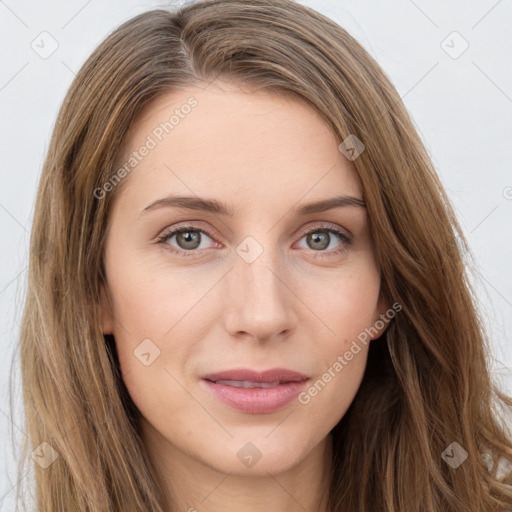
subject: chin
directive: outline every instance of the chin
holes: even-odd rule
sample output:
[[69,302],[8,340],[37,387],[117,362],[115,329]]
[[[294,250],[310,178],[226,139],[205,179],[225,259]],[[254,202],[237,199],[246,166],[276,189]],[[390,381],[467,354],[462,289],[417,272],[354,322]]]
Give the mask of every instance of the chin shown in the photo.
[[[291,442],[285,431],[282,431],[283,436],[270,440],[268,436],[272,429],[265,429],[265,432],[254,436],[244,436],[241,442],[237,437],[229,440],[226,445],[220,443],[206,453],[198,454],[200,459],[206,464],[221,472],[241,476],[265,476],[279,474],[289,470],[301,461],[313,447],[308,448],[303,442]],[[288,443],[282,441],[288,438]]]

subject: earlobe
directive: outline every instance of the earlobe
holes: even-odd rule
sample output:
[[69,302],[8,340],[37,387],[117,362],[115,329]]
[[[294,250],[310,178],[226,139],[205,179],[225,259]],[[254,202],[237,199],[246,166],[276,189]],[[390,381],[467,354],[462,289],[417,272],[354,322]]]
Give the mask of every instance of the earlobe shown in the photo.
[[[395,313],[390,304],[388,300],[381,296],[379,298],[377,306],[377,316],[375,320],[374,328],[378,331],[376,335],[371,337],[374,339],[378,339],[384,334],[388,327]],[[392,316],[388,313],[392,311],[393,315]]]
[[100,287],[100,309],[101,323],[101,327],[103,334],[114,334],[114,324],[113,317],[111,309],[111,305],[108,297],[103,282]]

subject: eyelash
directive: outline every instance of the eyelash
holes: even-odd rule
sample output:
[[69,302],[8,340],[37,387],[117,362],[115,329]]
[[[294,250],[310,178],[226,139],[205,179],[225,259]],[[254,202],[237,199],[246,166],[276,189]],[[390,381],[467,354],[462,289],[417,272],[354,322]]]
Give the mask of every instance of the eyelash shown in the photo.
[[[157,243],[168,246],[165,248],[176,254],[186,256],[197,256],[198,250],[193,250],[187,251],[176,249],[165,242],[180,232],[194,231],[204,233],[214,240],[214,236],[209,230],[191,225],[183,225],[171,230],[165,231],[162,235],[157,238]],[[336,256],[347,250],[347,246],[350,246],[353,242],[351,238],[350,238],[340,230],[329,225],[319,225],[306,232],[302,235],[301,239],[309,234],[321,231],[326,231],[330,233],[333,233],[339,237],[341,244],[339,248],[331,251],[313,251],[320,257],[329,257]]]

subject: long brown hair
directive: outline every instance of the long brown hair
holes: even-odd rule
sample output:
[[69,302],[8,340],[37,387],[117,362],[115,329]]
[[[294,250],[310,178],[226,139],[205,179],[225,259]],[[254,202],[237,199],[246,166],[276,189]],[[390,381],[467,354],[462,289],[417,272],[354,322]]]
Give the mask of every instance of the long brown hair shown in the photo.
[[[26,464],[33,464],[38,512],[93,512],[162,511],[162,491],[140,436],[138,412],[124,386],[112,338],[100,330],[100,284],[106,282],[102,261],[109,211],[123,183],[106,194],[94,194],[117,173],[122,142],[138,114],[160,95],[222,78],[255,90],[297,95],[318,111],[335,132],[340,143],[353,134],[366,146],[354,163],[363,185],[375,250],[382,273],[381,294],[403,308],[380,338],[371,342],[364,381],[348,411],[333,430],[334,460],[329,504],[332,511],[369,512],[498,512],[512,509],[511,436],[504,422],[512,403],[492,382],[487,355],[489,346],[464,263],[470,252],[450,204],[420,138],[398,94],[375,60],[342,27],[315,11],[290,0],[202,0],[174,10],[154,9],[132,18],[108,35],[80,69],[60,109],[39,183],[31,238],[28,288],[20,335],[20,353],[27,436],[18,472],[21,477]],[[58,457],[46,468],[32,461],[31,452],[42,444],[45,451]],[[452,458],[454,448],[468,456],[456,469],[446,462],[446,449]]]

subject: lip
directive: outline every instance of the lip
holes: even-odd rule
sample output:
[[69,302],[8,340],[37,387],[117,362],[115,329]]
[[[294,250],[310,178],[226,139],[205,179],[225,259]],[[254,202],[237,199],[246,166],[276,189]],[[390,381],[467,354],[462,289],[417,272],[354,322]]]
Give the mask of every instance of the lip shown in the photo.
[[[202,376],[201,382],[218,400],[242,412],[250,414],[266,414],[274,412],[284,407],[293,401],[304,387],[309,377],[303,374],[282,368],[277,368],[261,372],[248,369],[235,369]],[[244,388],[214,383],[219,380],[248,381],[258,383],[269,383],[282,382],[276,386],[271,388]]]
[[248,381],[262,383],[273,383],[278,381],[289,382],[295,382],[302,381],[308,378],[308,376],[285,368],[275,368],[260,372],[249,369],[240,368],[205,375],[201,378],[203,379],[212,381],[223,380]]

